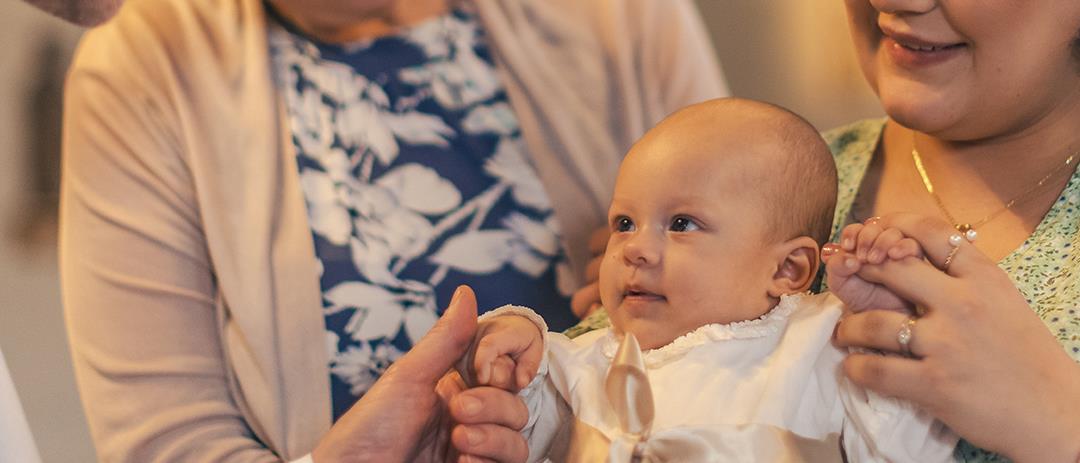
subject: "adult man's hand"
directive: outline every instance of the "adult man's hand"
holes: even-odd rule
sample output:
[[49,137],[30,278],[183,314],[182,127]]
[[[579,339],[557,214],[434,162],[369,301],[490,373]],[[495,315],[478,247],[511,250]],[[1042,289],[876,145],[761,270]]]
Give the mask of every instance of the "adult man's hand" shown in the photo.
[[518,431],[528,420],[527,410],[520,398],[508,392],[493,388],[465,389],[456,373],[447,373],[469,347],[475,335],[477,312],[475,296],[470,288],[463,286],[458,288],[448,308],[430,332],[390,367],[368,392],[334,425],[311,455],[315,463],[358,462],[469,461],[524,462],[528,456],[528,447]]

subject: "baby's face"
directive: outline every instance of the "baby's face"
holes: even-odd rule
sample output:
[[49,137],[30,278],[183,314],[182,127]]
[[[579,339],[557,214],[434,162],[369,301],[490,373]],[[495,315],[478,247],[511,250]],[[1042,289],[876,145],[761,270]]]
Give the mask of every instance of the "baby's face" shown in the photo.
[[749,168],[738,160],[746,156],[707,155],[699,152],[714,150],[696,145],[685,146],[677,140],[663,139],[637,144],[621,167],[608,217],[611,235],[600,271],[601,298],[616,331],[634,333],[644,350],[660,347],[705,324],[734,322],[760,317],[770,306],[766,289],[776,269],[769,243],[768,218],[755,194],[768,179],[761,168]]

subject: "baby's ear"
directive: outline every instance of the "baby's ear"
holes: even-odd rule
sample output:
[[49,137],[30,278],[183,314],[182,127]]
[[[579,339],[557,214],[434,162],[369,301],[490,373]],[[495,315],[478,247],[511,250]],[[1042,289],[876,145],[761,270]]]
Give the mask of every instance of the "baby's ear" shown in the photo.
[[777,298],[786,294],[800,293],[809,289],[816,275],[819,264],[818,246],[815,240],[805,235],[782,243],[776,246],[777,269],[773,276],[769,286],[768,293],[769,297]]

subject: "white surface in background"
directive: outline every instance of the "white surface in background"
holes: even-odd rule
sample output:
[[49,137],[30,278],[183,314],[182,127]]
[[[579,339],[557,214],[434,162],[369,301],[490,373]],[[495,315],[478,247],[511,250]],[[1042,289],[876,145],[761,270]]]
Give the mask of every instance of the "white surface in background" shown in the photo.
[[33,463],[40,462],[40,457],[37,451],[15,389],[3,358],[2,352],[0,352],[0,461]]

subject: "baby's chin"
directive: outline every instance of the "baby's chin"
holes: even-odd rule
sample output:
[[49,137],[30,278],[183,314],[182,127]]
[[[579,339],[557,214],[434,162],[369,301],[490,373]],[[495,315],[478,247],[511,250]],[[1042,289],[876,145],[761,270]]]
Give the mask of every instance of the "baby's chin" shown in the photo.
[[[625,323],[617,323],[612,319],[613,328],[616,334],[623,335],[627,333],[634,335],[643,351],[655,349],[668,345],[686,332],[672,333],[661,324],[644,320],[631,320]],[[627,326],[618,326],[623,324]]]

